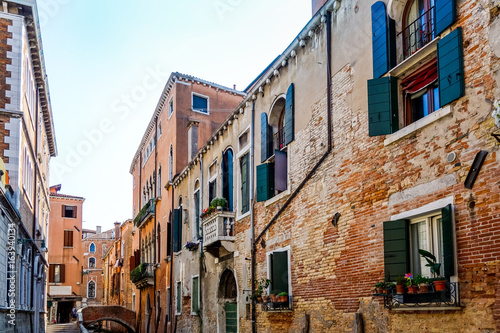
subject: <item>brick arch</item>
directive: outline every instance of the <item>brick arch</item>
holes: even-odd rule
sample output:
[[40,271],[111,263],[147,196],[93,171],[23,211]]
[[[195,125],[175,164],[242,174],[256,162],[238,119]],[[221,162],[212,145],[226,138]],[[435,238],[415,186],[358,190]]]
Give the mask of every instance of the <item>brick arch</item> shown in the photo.
[[82,316],[81,315],[82,324],[86,327],[92,324],[104,321],[112,321],[117,323],[125,327],[129,333],[135,333],[136,316],[135,312],[122,306],[87,306],[77,312],[81,312]]

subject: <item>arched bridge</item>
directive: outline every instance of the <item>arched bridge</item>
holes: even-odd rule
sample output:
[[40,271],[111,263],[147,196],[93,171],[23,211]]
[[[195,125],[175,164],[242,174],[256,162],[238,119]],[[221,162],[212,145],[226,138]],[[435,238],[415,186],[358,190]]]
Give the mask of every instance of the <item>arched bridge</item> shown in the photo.
[[136,321],[136,316],[135,312],[122,306],[88,306],[79,310],[81,314],[80,320],[84,327],[104,321],[110,321],[118,323],[127,329],[128,333],[135,333]]

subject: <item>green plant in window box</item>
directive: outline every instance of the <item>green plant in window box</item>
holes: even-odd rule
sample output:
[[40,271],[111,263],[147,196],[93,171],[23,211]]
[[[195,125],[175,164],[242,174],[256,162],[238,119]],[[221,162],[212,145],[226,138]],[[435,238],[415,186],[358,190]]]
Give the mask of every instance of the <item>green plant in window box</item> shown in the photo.
[[277,295],[278,297],[278,301],[281,302],[287,302],[288,300],[288,293],[286,292],[281,292]]
[[256,290],[254,291],[253,298],[257,300],[260,304],[264,301],[268,301],[264,299],[268,298],[266,294],[266,290],[268,287],[271,281],[268,279],[261,278],[261,279],[256,281],[255,284]]
[[419,253],[427,262],[426,266],[430,268],[432,275],[433,273],[433,277],[432,281],[436,290],[436,291],[440,291],[445,290],[446,283],[446,279],[439,274],[440,272],[441,263],[438,263],[436,257],[431,253],[425,250],[421,249],[418,250]]
[[270,293],[269,297],[270,297],[271,302],[278,302],[278,297],[277,295],[281,292],[278,290],[272,290]]
[[210,207],[214,207],[218,210],[222,210],[227,207],[227,201],[225,198],[221,197],[217,197],[212,200],[210,204]]
[[401,275],[396,278],[396,290],[398,294],[404,294],[405,292],[405,286],[407,283],[407,279],[403,276]]
[[375,289],[375,293],[378,294],[383,294],[384,292],[385,282],[379,282],[374,285]]
[[418,292],[421,293],[426,293],[428,290],[429,284],[431,281],[430,279],[421,275],[417,275],[414,280],[414,282],[417,286],[418,284]]

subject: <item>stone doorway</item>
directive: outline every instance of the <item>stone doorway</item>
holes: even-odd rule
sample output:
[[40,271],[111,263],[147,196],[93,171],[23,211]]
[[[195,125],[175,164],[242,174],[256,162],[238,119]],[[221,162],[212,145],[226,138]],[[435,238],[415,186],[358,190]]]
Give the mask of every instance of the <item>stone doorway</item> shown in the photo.
[[238,333],[238,317],[237,296],[238,294],[236,280],[234,274],[231,270],[227,269],[221,274],[218,291],[218,303],[219,307],[218,314],[218,324],[221,332],[232,333]]

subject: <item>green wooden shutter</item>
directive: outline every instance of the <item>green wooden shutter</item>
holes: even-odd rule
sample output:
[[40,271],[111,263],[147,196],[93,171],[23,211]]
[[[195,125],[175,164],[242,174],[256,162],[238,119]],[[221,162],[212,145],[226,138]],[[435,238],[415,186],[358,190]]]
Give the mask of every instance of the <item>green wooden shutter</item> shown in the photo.
[[396,65],[395,30],[395,21],[389,18],[389,17],[386,13],[386,8],[383,1],[379,1],[371,6],[372,16],[372,42],[373,64],[373,77],[376,78],[380,77]]
[[249,175],[248,171],[249,163],[248,164],[249,156],[247,153],[246,155],[242,157],[240,162],[241,164],[241,196],[242,200],[241,209],[241,213],[245,213],[249,211]]
[[285,292],[289,293],[288,284],[288,254],[286,250],[281,252],[274,252],[270,255],[271,263],[271,290],[277,290],[280,292]]
[[287,145],[294,140],[294,85],[292,82],[289,87],[286,95],[285,114],[285,131],[284,135],[285,137],[284,144]]
[[456,0],[438,0],[434,6],[435,10],[435,15],[434,13],[435,21],[435,35],[437,36],[447,28],[453,23],[455,22],[456,18]]
[[409,220],[398,220],[392,221],[384,222],[383,226],[384,244],[384,274],[390,281],[394,281],[399,276],[410,272],[409,224]]
[[445,207],[441,210],[442,216],[443,247],[443,254],[444,258],[443,267],[445,276],[450,276],[455,275],[454,262],[455,264],[454,239],[454,232],[452,214],[452,205],[450,204]]
[[181,214],[181,210],[179,209],[174,209],[174,213],[173,238],[173,251],[176,252],[180,251],[182,247],[182,229]]
[[263,112],[261,115],[261,163],[265,162],[268,158],[272,156],[272,148],[273,144],[272,135],[272,128],[269,126],[268,121],[267,114]]
[[197,277],[193,277],[192,290],[192,312],[194,313],[198,313],[199,309],[199,278]]
[[368,105],[369,127],[369,136],[374,136],[390,134],[398,130],[399,126],[398,119],[398,95],[397,78],[393,77],[383,77],[375,79],[368,80]]
[[256,170],[257,182],[257,202],[265,201],[269,199],[274,196],[274,163],[267,163],[263,164],[257,166]]
[[440,40],[437,47],[438,59],[438,75],[440,102],[440,106],[442,107],[461,97],[465,94],[463,63],[462,29],[462,28],[458,26],[458,28]]
[[236,333],[238,332],[237,311],[237,303],[233,303],[227,302],[224,307],[226,319],[226,323],[225,332],[228,333]]

